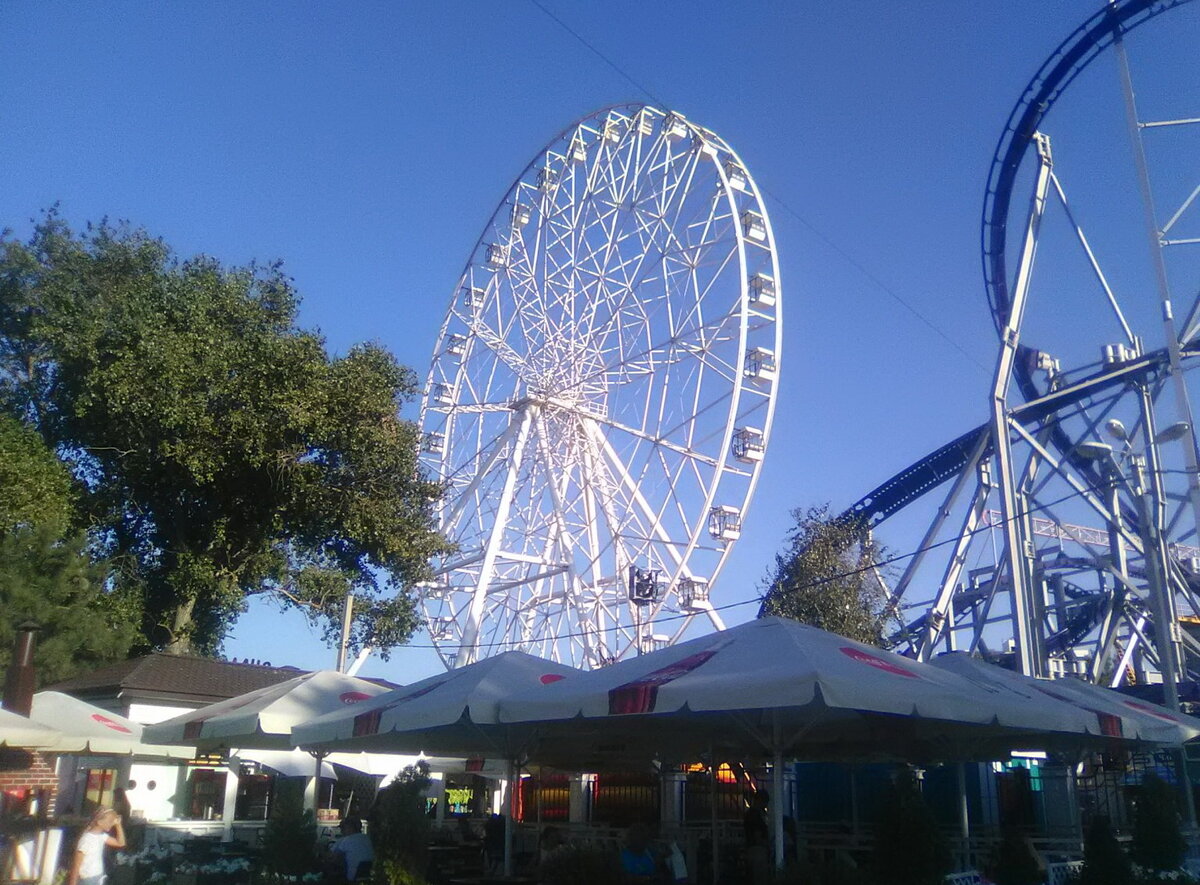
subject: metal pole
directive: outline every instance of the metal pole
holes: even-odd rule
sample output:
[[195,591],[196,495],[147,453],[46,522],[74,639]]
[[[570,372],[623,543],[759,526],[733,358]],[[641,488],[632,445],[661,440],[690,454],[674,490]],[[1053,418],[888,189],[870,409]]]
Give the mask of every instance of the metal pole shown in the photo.
[[713,885],[717,885],[720,881],[719,850],[719,841],[717,829],[718,824],[717,817],[717,762],[710,745],[710,815],[711,833],[712,879]]
[[514,761],[510,759],[507,763],[508,793],[507,812],[505,818],[504,847],[504,876],[510,878],[513,874],[513,833],[515,810],[515,792],[518,787],[518,770]]
[[966,785],[966,762],[958,762],[956,772],[959,806],[959,814],[960,832],[963,846],[962,855],[962,869],[968,869],[970,865],[970,835],[969,806]]
[[772,787],[772,826],[774,838],[774,857],[776,870],[782,870],[784,862],[783,799],[783,755],[781,750],[776,749],[773,756]]
[[1030,676],[1042,675],[1043,663],[1040,657],[1033,589],[1031,551],[1027,549],[1025,527],[1027,504],[1018,484],[1012,457],[1007,395],[1017,354],[1024,309],[1027,301],[1039,230],[1050,182],[1052,163],[1049,138],[1038,132],[1035,137],[1039,158],[1038,176],[1030,209],[1009,312],[1002,335],[1002,346],[998,357],[991,396],[991,429],[1005,539],[1005,562],[1012,587],[1012,619],[1021,673]]
[[350,637],[350,633],[353,615],[354,599],[353,591],[349,591],[346,596],[344,606],[340,641],[338,651],[336,667],[337,672],[344,673],[346,669],[346,662]]

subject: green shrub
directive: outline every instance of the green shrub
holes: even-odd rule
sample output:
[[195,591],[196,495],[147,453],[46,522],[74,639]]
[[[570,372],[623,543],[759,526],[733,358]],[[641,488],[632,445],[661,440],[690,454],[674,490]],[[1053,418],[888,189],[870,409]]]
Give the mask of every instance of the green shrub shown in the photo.
[[539,871],[543,885],[611,885],[621,881],[622,875],[618,855],[613,851],[602,846],[584,844],[580,845],[564,845],[554,850],[552,854],[543,860]]
[[375,854],[375,879],[391,885],[423,885],[427,868],[430,822],[425,812],[425,794],[432,782],[428,775],[429,767],[425,762],[420,762],[402,770],[387,787],[380,790],[369,818],[369,830]]
[[1085,835],[1083,868],[1080,877],[1080,885],[1125,885],[1133,880],[1130,861],[1116,838],[1107,817],[1097,816],[1092,820]]
[[1179,812],[1175,789],[1151,771],[1145,777],[1139,791],[1134,818],[1133,840],[1131,850],[1133,860],[1143,867],[1158,870],[1177,870],[1182,866],[1187,850],[1187,844],[1180,827]]
[[887,795],[877,834],[873,860],[873,865],[880,880],[896,885],[939,885],[952,868],[952,857],[947,843],[912,774],[906,771],[899,775]]
[[301,802],[282,800],[277,802],[265,826],[262,849],[264,864],[273,873],[289,876],[301,876],[317,870],[316,840],[317,830],[312,812],[302,808]]

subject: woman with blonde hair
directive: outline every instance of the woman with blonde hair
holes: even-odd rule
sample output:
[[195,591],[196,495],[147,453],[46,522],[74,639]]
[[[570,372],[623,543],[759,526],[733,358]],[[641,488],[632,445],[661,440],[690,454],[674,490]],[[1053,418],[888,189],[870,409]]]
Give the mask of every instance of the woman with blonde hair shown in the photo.
[[67,880],[67,885],[102,885],[105,879],[104,862],[104,847],[123,848],[126,843],[121,816],[111,808],[101,808],[96,810],[78,841]]

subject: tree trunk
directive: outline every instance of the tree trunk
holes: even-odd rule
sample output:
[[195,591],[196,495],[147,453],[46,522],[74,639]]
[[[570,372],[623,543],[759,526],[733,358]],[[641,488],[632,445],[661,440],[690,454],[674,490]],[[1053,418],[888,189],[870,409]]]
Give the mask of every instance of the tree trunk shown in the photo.
[[175,609],[170,630],[171,639],[162,649],[166,654],[178,655],[191,654],[193,650],[192,637],[192,620],[195,604],[195,598],[183,600]]

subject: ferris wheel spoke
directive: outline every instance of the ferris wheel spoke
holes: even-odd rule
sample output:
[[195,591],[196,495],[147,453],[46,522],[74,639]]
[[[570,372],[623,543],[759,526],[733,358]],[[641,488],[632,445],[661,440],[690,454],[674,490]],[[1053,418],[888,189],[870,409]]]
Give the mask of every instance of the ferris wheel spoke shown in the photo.
[[[421,461],[448,487],[446,503],[437,505],[438,522],[457,545],[422,601],[446,663],[456,667],[496,649],[518,647],[573,663],[600,666],[643,646],[643,634],[662,638],[653,621],[696,570],[715,577],[728,554],[728,543],[705,543],[708,505],[717,495],[744,508],[757,478],[757,461],[735,462],[729,450],[733,424],[752,417],[764,442],[773,414],[772,384],[752,390],[741,363],[750,335],[778,351],[777,309],[749,311],[739,212],[748,208],[766,218],[748,177],[725,143],[675,116],[636,106],[603,113],[567,131],[538,156],[510,191],[477,244],[443,326],[422,405],[422,429],[428,441]],[[665,595],[653,605],[641,609],[627,598],[626,571],[633,564],[663,572]],[[758,267],[778,279],[768,230]],[[701,607],[683,609],[669,640],[681,637]],[[731,163],[738,180],[736,193],[721,166]]]

